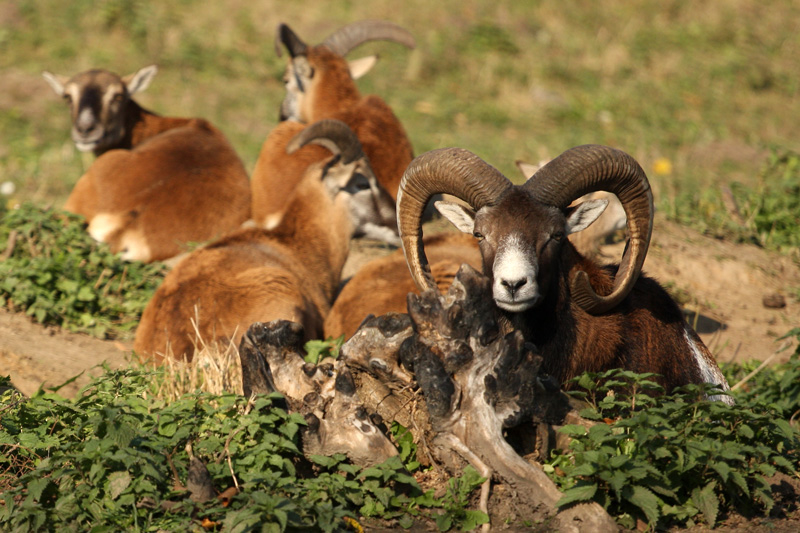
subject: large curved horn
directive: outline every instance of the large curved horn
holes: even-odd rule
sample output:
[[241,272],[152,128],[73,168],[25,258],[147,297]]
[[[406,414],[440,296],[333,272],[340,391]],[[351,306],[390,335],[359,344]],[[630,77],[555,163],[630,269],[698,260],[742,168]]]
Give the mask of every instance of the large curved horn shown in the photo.
[[457,148],[445,148],[428,152],[417,157],[408,166],[401,181],[397,198],[397,215],[399,232],[405,255],[412,277],[420,290],[436,288],[424,250],[421,235],[421,218],[428,201],[436,194],[450,194],[466,202],[476,211],[487,205],[494,204],[502,192],[511,187],[512,183],[499,171],[468,150]]
[[278,57],[282,56],[281,44],[285,46],[289,52],[291,57],[293,58],[299,55],[306,55],[308,47],[294,32],[288,25],[283,23],[279,24],[276,32],[275,45],[275,50]]
[[588,193],[601,190],[611,192],[618,197],[626,212],[629,238],[615,278],[612,293],[606,296],[597,295],[589,282],[587,273],[580,271],[570,281],[572,298],[586,311],[593,314],[603,313],[618,305],[628,294],[639,277],[648,249],[652,231],[654,210],[652,193],[646,176],[640,165],[627,153],[606,146],[596,145],[584,145],[570,149],[543,167],[522,186],[530,190],[539,201],[564,209],[576,199]]
[[291,154],[310,143],[321,145],[336,155],[341,154],[342,163],[347,164],[364,156],[361,145],[357,137],[349,127],[342,121],[331,119],[324,119],[309,125],[291,139],[286,148],[287,153]]
[[395,24],[387,21],[373,20],[366,20],[349,24],[339,29],[324,40],[321,44],[339,56],[344,56],[353,49],[367,41],[376,40],[386,40],[395,42],[412,49],[415,47],[415,41],[410,32]]

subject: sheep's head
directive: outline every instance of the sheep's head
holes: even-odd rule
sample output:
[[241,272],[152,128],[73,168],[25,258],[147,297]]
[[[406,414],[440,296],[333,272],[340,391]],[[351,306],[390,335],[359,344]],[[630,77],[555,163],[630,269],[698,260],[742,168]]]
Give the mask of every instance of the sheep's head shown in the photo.
[[44,71],[43,76],[57,94],[63,98],[70,108],[72,123],[71,137],[78,150],[100,152],[114,147],[125,137],[125,122],[127,106],[132,96],[148,87],[157,71],[156,67],[152,65],[143,68],[133,74],[123,77],[105,70],[97,69],[86,71],[69,78]]
[[398,199],[398,223],[402,242],[411,273],[421,290],[435,287],[422,245],[420,216],[429,199],[436,193],[451,194],[471,206],[439,202],[436,208],[462,231],[472,233],[480,242],[484,273],[492,279],[493,295],[498,306],[510,312],[520,312],[536,306],[542,299],[559,263],[558,259],[566,243],[566,235],[586,229],[606,208],[606,200],[590,200],[568,209],[570,202],[583,195],[598,190],[606,190],[618,196],[628,216],[629,241],[616,277],[612,294],[596,295],[585,272],[579,271],[571,278],[570,289],[574,301],[590,313],[602,313],[619,304],[632,288],[641,270],[652,230],[653,200],[646,177],[640,166],[627,154],[604,146],[588,145],[571,149],[545,166],[523,185],[515,186],[498,171],[470,152],[455,148],[438,150],[421,155],[410,164],[401,183]]
[[585,202],[567,213],[556,207],[540,203],[527,191],[520,188],[512,187],[502,194],[495,205],[488,205],[477,211],[459,204],[441,201],[436,203],[436,209],[461,231],[474,235],[478,239],[483,261],[483,271],[491,276],[493,296],[499,307],[511,312],[519,312],[529,309],[539,303],[551,281],[553,272],[567,235],[588,227],[605,209],[607,202],[603,200]]
[[395,205],[390,195],[378,182],[357,137],[345,123],[337,120],[326,119],[317,122],[307,127],[292,139],[287,147],[287,152],[291,154],[308,144],[312,143],[320,145],[331,151],[334,156],[325,163],[322,179],[332,197],[347,204],[347,208],[354,230],[354,236],[366,236],[392,243],[399,244],[396,221]]
[[353,81],[368,71],[377,59],[373,56],[349,63],[343,58],[347,53],[365,42],[375,40],[389,40],[411,48],[415,46],[413,37],[405,30],[391,23],[383,21],[362,21],[345,26],[334,33],[317,46],[308,46],[285,24],[279,24],[276,37],[276,53],[281,56],[281,45],[287,48],[290,56],[284,79],[286,94],[281,106],[280,119],[302,122],[311,122],[330,115],[345,100],[357,98],[359,93]]

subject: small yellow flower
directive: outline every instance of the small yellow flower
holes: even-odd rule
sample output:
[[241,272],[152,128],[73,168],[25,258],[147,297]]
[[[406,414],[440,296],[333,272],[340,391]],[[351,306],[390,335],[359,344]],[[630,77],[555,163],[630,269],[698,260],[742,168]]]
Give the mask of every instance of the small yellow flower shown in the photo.
[[653,173],[657,175],[668,175],[672,173],[672,164],[670,160],[666,158],[657,158],[653,163]]
[[343,517],[343,519],[349,527],[350,528],[358,533],[363,533],[363,527],[354,519],[350,517]]

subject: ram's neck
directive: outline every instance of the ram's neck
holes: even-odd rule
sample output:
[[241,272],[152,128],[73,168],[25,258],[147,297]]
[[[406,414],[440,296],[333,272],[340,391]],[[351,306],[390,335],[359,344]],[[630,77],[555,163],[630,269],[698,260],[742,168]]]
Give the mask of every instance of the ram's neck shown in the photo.
[[570,246],[566,246],[561,254],[557,272],[542,303],[535,308],[522,313],[508,314],[510,321],[515,328],[522,331],[525,339],[533,343],[542,357],[544,370],[563,383],[579,374],[578,369],[601,370],[607,367],[615,356],[618,342],[614,334],[616,319],[614,315],[593,316],[573,302],[570,294],[569,283],[575,273],[581,270],[587,273],[594,288],[599,294],[608,294],[614,281],[607,271],[582,256]]
[[315,88],[311,97],[311,107],[306,118],[311,123],[323,119],[333,117],[336,113],[354,106],[361,99],[361,94],[350,74],[346,61],[323,47],[316,47],[315,52],[315,63],[325,67],[319,67],[316,74],[319,78],[315,84]]

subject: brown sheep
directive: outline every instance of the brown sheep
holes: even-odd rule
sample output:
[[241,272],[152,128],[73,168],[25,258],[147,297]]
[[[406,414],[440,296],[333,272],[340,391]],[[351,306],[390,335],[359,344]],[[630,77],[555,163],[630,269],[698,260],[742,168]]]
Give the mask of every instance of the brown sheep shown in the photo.
[[[712,383],[725,390],[729,387],[709,350],[684,318],[678,306],[656,281],[640,275],[652,232],[653,200],[648,180],[638,163],[626,153],[604,146],[589,145],[572,148],[543,167],[523,185],[514,186],[505,176],[469,151],[455,148],[437,150],[418,156],[405,173],[398,198],[398,226],[411,273],[421,290],[436,287],[425,255],[420,220],[427,200],[435,194],[451,194],[467,203],[469,207],[440,201],[436,208],[461,231],[475,236],[480,245],[483,273],[490,278],[493,297],[504,318],[506,327],[521,331],[526,340],[534,344],[543,358],[543,368],[563,383],[585,371],[599,372],[613,368],[659,373],[665,390],[691,383]],[[617,195],[626,213],[629,237],[620,267],[603,267],[581,255],[566,237],[585,228],[598,218],[607,204],[604,200],[590,200],[572,208],[567,207],[577,198],[600,189]],[[722,401],[732,402],[730,397],[722,395]]]
[[283,319],[301,323],[307,339],[318,338],[338,285],[353,233],[362,222],[361,213],[352,210],[353,195],[377,189],[377,183],[355,135],[340,121],[325,120],[308,127],[290,143],[288,149],[293,152],[310,143],[317,143],[329,149],[334,155],[309,167],[291,199],[282,222],[274,229],[252,228],[239,230],[186,256],[166,277],[145,310],[136,333],[134,351],[160,361],[170,349],[174,357],[191,360],[194,354],[193,343],[196,336],[192,321],[196,319],[196,328],[205,343],[238,341],[252,323]]
[[125,260],[152,261],[170,258],[186,250],[187,243],[206,241],[239,227],[250,216],[250,188],[247,173],[240,159],[221,131],[204,119],[163,117],[142,108],[131,98],[149,85],[157,70],[155,66],[148,66],[125,78],[101,69],[86,71],[69,78],[45,72],[44,77],[58,95],[62,96],[70,107],[73,122],[72,139],[80,151],[93,151],[97,158],[76,184],[65,204],[64,209],[86,217],[89,235],[101,242],[105,242]]
[[[276,46],[279,53],[281,44],[286,47],[290,55],[285,77],[287,93],[281,108],[282,120],[266,138],[252,175],[252,216],[256,224],[269,228],[277,224],[284,212],[285,200],[294,188],[303,171],[309,164],[327,157],[325,151],[315,146],[306,147],[290,158],[286,158],[285,145],[308,124],[326,118],[341,120],[356,133],[379,182],[393,202],[404,170],[413,157],[412,146],[403,127],[388,105],[378,95],[361,96],[344,55],[366,41],[379,39],[390,40],[410,47],[414,46],[413,38],[404,30],[390,23],[378,21],[362,21],[341,28],[317,46],[307,46],[286,24],[279,25]],[[365,235],[397,243],[396,235],[388,235],[383,226],[393,224],[394,211],[381,211],[373,226],[363,228]]]

